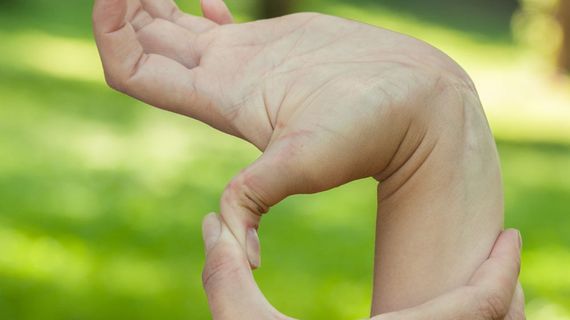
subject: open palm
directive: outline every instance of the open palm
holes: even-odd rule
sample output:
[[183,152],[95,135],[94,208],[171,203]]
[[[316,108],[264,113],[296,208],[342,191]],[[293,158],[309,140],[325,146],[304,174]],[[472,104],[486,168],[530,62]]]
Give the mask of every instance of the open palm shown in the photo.
[[[463,270],[458,277],[447,282],[449,287],[464,283],[486,256],[499,230],[502,217],[500,181],[495,147],[473,85],[462,69],[443,53],[416,39],[383,29],[339,18],[312,13],[305,13],[241,24],[233,24],[231,15],[221,0],[201,0],[205,18],[181,13],[171,0],[96,0],[94,14],[95,34],[108,82],[112,87],[152,105],[198,119],[222,131],[247,140],[265,152],[257,161],[238,175],[229,185],[222,198],[221,215],[247,253],[252,266],[259,266],[259,248],[256,231],[262,214],[289,195],[324,191],[360,178],[375,177],[382,182],[382,210],[394,214],[412,212],[423,218],[433,211],[438,212],[443,225],[461,217],[477,217],[480,228],[457,227],[458,240],[437,243],[437,247],[450,246],[446,251],[457,270]],[[435,283],[447,276],[438,262],[414,252],[418,261],[425,261],[425,270],[439,270],[430,275]],[[382,248],[382,262],[400,268],[395,255]],[[467,258],[461,255],[476,238],[482,245]],[[386,248],[398,246],[389,241],[382,238]],[[452,192],[459,192],[451,202],[445,198]],[[431,296],[435,291],[427,290],[420,295]],[[425,238],[435,235],[427,228]],[[390,279],[383,280],[383,284],[389,287]],[[412,283],[415,279],[411,276],[405,281]],[[384,232],[387,238],[394,233]]]
[[[351,83],[356,76],[362,84],[374,79],[379,73],[394,74],[393,67],[401,68],[408,62],[413,61],[413,57],[397,57],[403,52],[408,52],[411,45],[419,48],[417,65],[431,61],[424,55],[427,51],[441,62],[440,52],[416,40],[384,30],[354,22],[329,16],[307,13],[286,16],[281,18],[234,25],[230,14],[222,1],[201,1],[205,17],[198,17],[182,13],[171,0],[97,0],[94,14],[95,34],[110,85],[149,104],[196,118],[221,130],[247,139],[263,150],[268,145],[278,118],[285,120],[287,115],[279,116],[281,106],[287,102],[295,108],[299,107],[298,101],[314,98],[316,92],[324,92],[327,88],[338,87],[339,82]],[[288,109],[282,113],[293,113]]]

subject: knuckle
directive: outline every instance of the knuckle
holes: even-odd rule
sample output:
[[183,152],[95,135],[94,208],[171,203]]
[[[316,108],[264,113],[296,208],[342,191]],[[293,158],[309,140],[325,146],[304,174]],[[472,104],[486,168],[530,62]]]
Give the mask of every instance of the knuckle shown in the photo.
[[105,81],[109,87],[120,92],[125,92],[125,89],[124,82],[120,77],[113,73],[106,70],[105,73]]
[[226,188],[222,197],[222,201],[234,204],[245,209],[255,215],[260,216],[268,212],[269,207],[257,191],[255,176],[250,174],[246,171],[244,171],[231,181]]
[[505,302],[502,295],[497,292],[490,291],[481,294],[478,299],[479,303],[478,311],[481,319],[488,320],[496,320],[505,318],[509,310],[509,306]]
[[238,263],[241,257],[236,254],[235,248],[223,244],[219,244],[207,259],[205,267],[202,273],[202,282],[205,289],[208,290],[218,285],[222,285],[227,281],[229,281],[241,275],[243,269],[242,264]]

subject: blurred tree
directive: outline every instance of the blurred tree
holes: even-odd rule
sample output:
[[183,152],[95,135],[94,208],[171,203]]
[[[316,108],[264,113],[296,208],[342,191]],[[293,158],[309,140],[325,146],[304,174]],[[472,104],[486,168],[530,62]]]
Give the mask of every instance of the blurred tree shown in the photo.
[[513,16],[513,31],[516,38],[530,49],[530,52],[535,53],[548,72],[555,72],[559,71],[566,72],[570,72],[570,0],[521,0],[521,9]]
[[562,40],[561,49],[559,55],[558,66],[563,72],[570,73],[570,0],[561,0],[558,9],[558,18],[560,23],[562,34]]
[[12,0],[0,0],[0,7],[2,7],[2,8],[14,6],[17,2],[18,1]]
[[293,9],[295,0],[261,0],[260,10],[259,14],[260,18],[272,18],[282,16],[291,13]]

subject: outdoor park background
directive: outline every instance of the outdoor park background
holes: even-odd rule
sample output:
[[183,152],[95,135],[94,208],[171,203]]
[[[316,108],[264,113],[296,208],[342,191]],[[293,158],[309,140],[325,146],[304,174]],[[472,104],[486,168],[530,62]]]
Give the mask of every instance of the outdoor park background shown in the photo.
[[[0,0],[0,319],[208,319],[209,315],[200,280],[203,256],[199,222],[207,212],[217,210],[220,193],[232,176],[258,156],[253,147],[183,117],[156,110],[106,88],[90,29],[92,1]],[[527,297],[528,319],[570,319],[570,79],[555,73],[553,53],[561,33],[547,13],[558,0],[495,0],[398,1],[394,0],[305,0],[297,3],[295,11],[312,10],[346,17],[389,28],[424,39],[447,52],[470,72],[477,84],[498,143],[503,165],[506,196],[506,226],[520,229],[524,237],[522,281]],[[255,273],[264,292],[278,309],[302,319],[353,319],[366,317],[369,311],[375,214],[375,191],[372,181],[360,181],[320,195],[292,197],[273,209],[262,224],[263,268]],[[250,20],[256,15],[253,0],[227,0],[240,22]],[[191,12],[198,13],[198,0],[186,0],[180,5]]]

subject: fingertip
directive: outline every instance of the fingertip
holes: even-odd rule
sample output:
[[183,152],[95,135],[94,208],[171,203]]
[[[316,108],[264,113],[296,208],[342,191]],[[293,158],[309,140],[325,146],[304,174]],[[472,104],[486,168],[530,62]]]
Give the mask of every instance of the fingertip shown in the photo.
[[205,246],[206,252],[212,249],[216,244],[220,237],[222,229],[222,225],[219,216],[215,213],[209,213],[204,219],[202,224],[202,228],[203,238]]
[[519,231],[515,229],[507,229],[500,234],[494,246],[491,256],[495,256],[510,255],[514,254],[515,250],[519,255],[521,250],[522,242],[522,238]]
[[209,213],[204,217],[203,221],[205,224],[205,222],[214,218],[218,219],[217,218],[217,213],[215,212],[211,212]]
[[221,25],[233,23],[233,18],[231,13],[229,9],[223,0],[201,0],[201,5],[204,16],[205,17],[210,20]]
[[109,33],[121,29],[125,24],[125,18],[127,11],[127,0],[95,0],[93,11],[93,24],[96,33]]
[[522,249],[523,245],[523,240],[521,232],[517,230],[518,238],[519,245],[519,249]]

